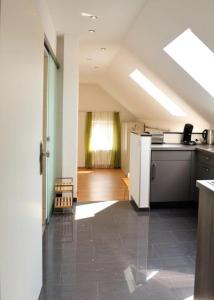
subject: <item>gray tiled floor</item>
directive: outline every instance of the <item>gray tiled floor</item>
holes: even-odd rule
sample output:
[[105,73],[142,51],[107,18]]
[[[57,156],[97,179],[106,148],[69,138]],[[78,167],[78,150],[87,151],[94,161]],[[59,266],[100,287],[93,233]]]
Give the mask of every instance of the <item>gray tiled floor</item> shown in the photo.
[[196,212],[190,209],[161,209],[152,210],[148,213],[135,211],[129,202],[101,202],[97,203],[85,203],[77,206],[74,217],[68,216],[54,216],[44,234],[44,285],[40,300],[143,300],[183,300],[193,295],[196,236]]

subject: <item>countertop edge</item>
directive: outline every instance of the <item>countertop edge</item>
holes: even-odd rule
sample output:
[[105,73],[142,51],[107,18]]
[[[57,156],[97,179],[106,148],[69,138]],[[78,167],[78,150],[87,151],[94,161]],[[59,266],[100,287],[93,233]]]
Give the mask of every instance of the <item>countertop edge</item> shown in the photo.
[[209,183],[210,181],[214,182],[213,180],[197,180],[196,185],[199,189],[211,192],[214,192],[214,185],[213,185]]
[[213,155],[214,155],[214,145],[198,145],[190,146],[179,144],[162,144],[160,145],[156,144],[152,144],[151,149],[153,151],[197,151],[209,153]]

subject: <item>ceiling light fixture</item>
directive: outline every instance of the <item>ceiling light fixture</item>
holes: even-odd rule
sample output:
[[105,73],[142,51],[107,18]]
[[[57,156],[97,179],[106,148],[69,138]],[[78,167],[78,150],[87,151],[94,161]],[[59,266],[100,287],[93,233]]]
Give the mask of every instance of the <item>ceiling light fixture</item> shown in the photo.
[[98,16],[94,15],[91,15],[90,18],[94,20],[98,19]]
[[88,13],[83,12],[82,11],[81,16],[86,17],[91,17],[92,15]]
[[107,48],[103,47],[99,49],[101,49],[101,51],[106,51],[106,49]]
[[87,59],[88,61],[92,61],[92,58],[88,57]]
[[91,29],[87,31],[89,31],[89,33],[95,33],[95,30]]
[[137,69],[136,69],[129,75],[132,80],[134,81],[143,89],[153,98],[168,111],[171,115],[176,116],[185,116],[186,114],[161,90],[150,80],[142,73]]
[[98,69],[100,67],[98,66],[94,66],[94,69]]
[[81,16],[90,18],[94,20],[98,19],[98,16],[97,15],[93,15],[85,12],[83,12],[82,11]]

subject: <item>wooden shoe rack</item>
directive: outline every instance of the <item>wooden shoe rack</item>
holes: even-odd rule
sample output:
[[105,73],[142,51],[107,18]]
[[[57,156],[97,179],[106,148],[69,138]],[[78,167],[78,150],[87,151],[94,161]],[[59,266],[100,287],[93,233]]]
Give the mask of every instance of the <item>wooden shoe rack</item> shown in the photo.
[[54,213],[60,213],[64,214],[68,213],[72,213],[73,199],[73,179],[69,177],[70,178],[57,178],[55,182],[55,196],[54,209]]

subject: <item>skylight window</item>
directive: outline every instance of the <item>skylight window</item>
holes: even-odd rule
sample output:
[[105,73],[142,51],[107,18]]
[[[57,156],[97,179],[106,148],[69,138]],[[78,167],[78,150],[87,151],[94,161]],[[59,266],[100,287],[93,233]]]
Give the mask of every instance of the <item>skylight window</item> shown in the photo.
[[142,88],[160,104],[171,114],[174,116],[185,116],[185,114],[169,97],[163,92],[151,81],[143,74],[137,69],[136,68],[129,76]]
[[165,52],[178,64],[198,83],[214,98],[214,53],[189,29],[188,29],[185,31],[168,45],[164,49]]

